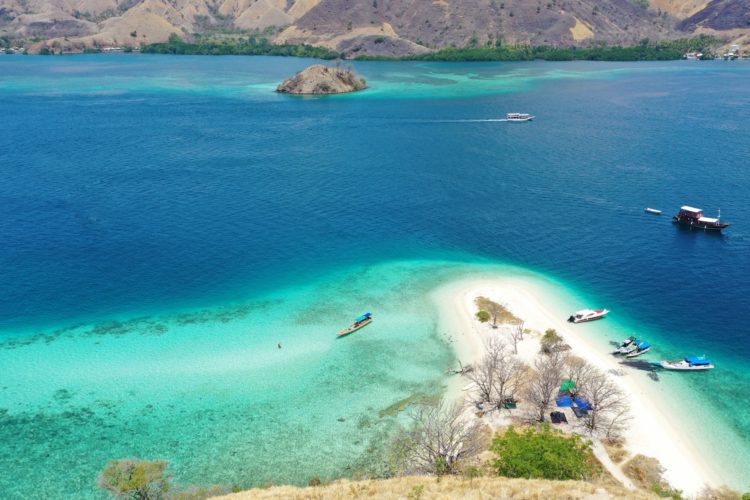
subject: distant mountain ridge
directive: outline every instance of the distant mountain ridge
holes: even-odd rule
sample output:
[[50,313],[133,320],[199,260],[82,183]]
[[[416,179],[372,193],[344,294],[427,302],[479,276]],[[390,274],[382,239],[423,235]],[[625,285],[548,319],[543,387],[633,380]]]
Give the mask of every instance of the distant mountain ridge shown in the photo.
[[650,7],[645,0],[264,0],[0,0],[0,35],[16,39],[43,39],[48,46],[74,51],[93,46],[138,46],[167,40],[172,33],[187,39],[198,33],[223,31],[244,32],[266,32],[275,43],[304,43],[322,46],[351,55],[396,55],[417,54],[451,46],[462,47],[497,42],[548,45],[633,44],[644,38],[663,39],[698,33],[721,34],[726,31],[730,39],[746,37],[750,30],[750,0],[654,0]]

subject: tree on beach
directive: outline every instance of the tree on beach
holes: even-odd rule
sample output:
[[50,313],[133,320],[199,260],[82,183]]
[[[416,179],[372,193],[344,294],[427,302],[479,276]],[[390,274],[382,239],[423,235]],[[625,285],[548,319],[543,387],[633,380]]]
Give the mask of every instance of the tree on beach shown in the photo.
[[608,439],[614,439],[620,436],[629,417],[629,405],[625,393],[612,381],[608,375],[592,367],[587,381],[579,393],[588,400],[592,408],[585,421],[585,426],[590,433],[600,435]]
[[409,429],[398,434],[394,440],[392,452],[397,462],[395,467],[406,473],[423,473],[439,475],[458,473],[460,465],[474,458],[486,450],[490,436],[483,425],[465,412],[460,404],[449,405],[442,399],[435,403],[418,405],[408,414],[412,424]]
[[526,384],[525,397],[532,407],[536,419],[543,422],[547,411],[551,404],[559,388],[564,371],[564,356],[556,352],[554,352],[549,355],[537,355],[534,361],[534,372]]
[[525,376],[528,372],[528,367],[520,360],[515,356],[506,353],[497,366],[495,372],[495,389],[496,399],[499,405],[509,402],[515,401],[517,395],[523,386]]
[[544,353],[551,353],[560,349],[563,344],[563,338],[559,335],[555,329],[547,329],[541,340],[541,348]]
[[100,486],[108,491],[117,499],[140,500],[163,500],[171,488],[170,476],[167,472],[168,462],[163,460],[155,461],[132,459],[112,460],[100,474],[98,482]]
[[475,385],[477,394],[482,402],[492,402],[500,405],[507,401],[515,400],[516,395],[521,385],[526,366],[508,351],[507,345],[495,337],[490,337],[485,343],[485,354],[480,362],[474,370],[466,375]]
[[510,330],[511,335],[511,339],[513,343],[514,354],[518,354],[518,342],[523,341],[524,327],[524,321],[520,321],[513,324]]
[[515,321],[518,319],[503,305],[493,301],[486,297],[480,296],[475,299],[475,303],[480,310],[481,311],[485,311],[491,316],[493,327],[496,327],[498,323],[506,323]]
[[495,392],[495,372],[505,354],[506,347],[500,340],[495,337],[490,337],[485,343],[485,353],[478,365],[470,372],[465,376],[475,384],[475,392],[482,402],[492,402]]
[[581,358],[573,355],[566,357],[565,364],[565,374],[568,379],[575,382],[576,392],[581,393],[585,393],[592,377],[596,376],[598,372],[594,367]]

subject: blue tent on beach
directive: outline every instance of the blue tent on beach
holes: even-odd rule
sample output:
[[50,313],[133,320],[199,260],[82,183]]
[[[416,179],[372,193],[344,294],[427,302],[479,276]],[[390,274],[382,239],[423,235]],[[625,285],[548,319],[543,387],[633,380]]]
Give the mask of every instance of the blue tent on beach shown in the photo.
[[563,396],[556,399],[556,403],[557,407],[572,407],[573,405],[573,399],[569,396]]
[[577,397],[574,401],[575,405],[579,408],[583,410],[591,410],[593,409],[591,405],[585,398],[581,397]]

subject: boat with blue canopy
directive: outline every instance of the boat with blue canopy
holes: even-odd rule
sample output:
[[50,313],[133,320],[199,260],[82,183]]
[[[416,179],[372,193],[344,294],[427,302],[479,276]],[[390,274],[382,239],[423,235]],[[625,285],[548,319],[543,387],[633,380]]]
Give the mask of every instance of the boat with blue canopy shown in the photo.
[[713,369],[715,366],[712,361],[703,356],[691,356],[680,360],[672,361],[661,361],[660,364],[663,368],[671,370],[688,371],[700,371]]
[[630,352],[625,356],[628,358],[633,358],[644,354],[650,350],[651,346],[650,342],[643,341],[637,342],[637,344],[635,349]]
[[349,327],[343,330],[338,333],[338,337],[342,337],[352,333],[360,329],[369,324],[373,321],[372,314],[368,312],[355,319],[353,324]]

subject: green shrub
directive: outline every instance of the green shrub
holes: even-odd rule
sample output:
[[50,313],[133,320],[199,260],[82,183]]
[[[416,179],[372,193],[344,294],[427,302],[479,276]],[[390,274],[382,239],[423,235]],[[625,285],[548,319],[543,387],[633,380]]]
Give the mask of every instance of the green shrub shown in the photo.
[[476,314],[477,319],[481,322],[484,323],[489,321],[491,317],[490,313],[489,312],[484,310],[479,310]]
[[99,475],[99,486],[108,491],[116,498],[136,498],[140,500],[153,500],[162,499],[171,488],[170,479],[166,472],[168,461],[152,461],[132,459],[112,460]]
[[566,436],[560,431],[551,429],[547,424],[540,428],[530,428],[520,433],[511,425],[505,433],[496,435],[490,448],[497,456],[492,465],[499,476],[534,479],[538,478],[556,480],[585,480],[592,477],[597,468],[591,449],[591,444],[578,435]]

